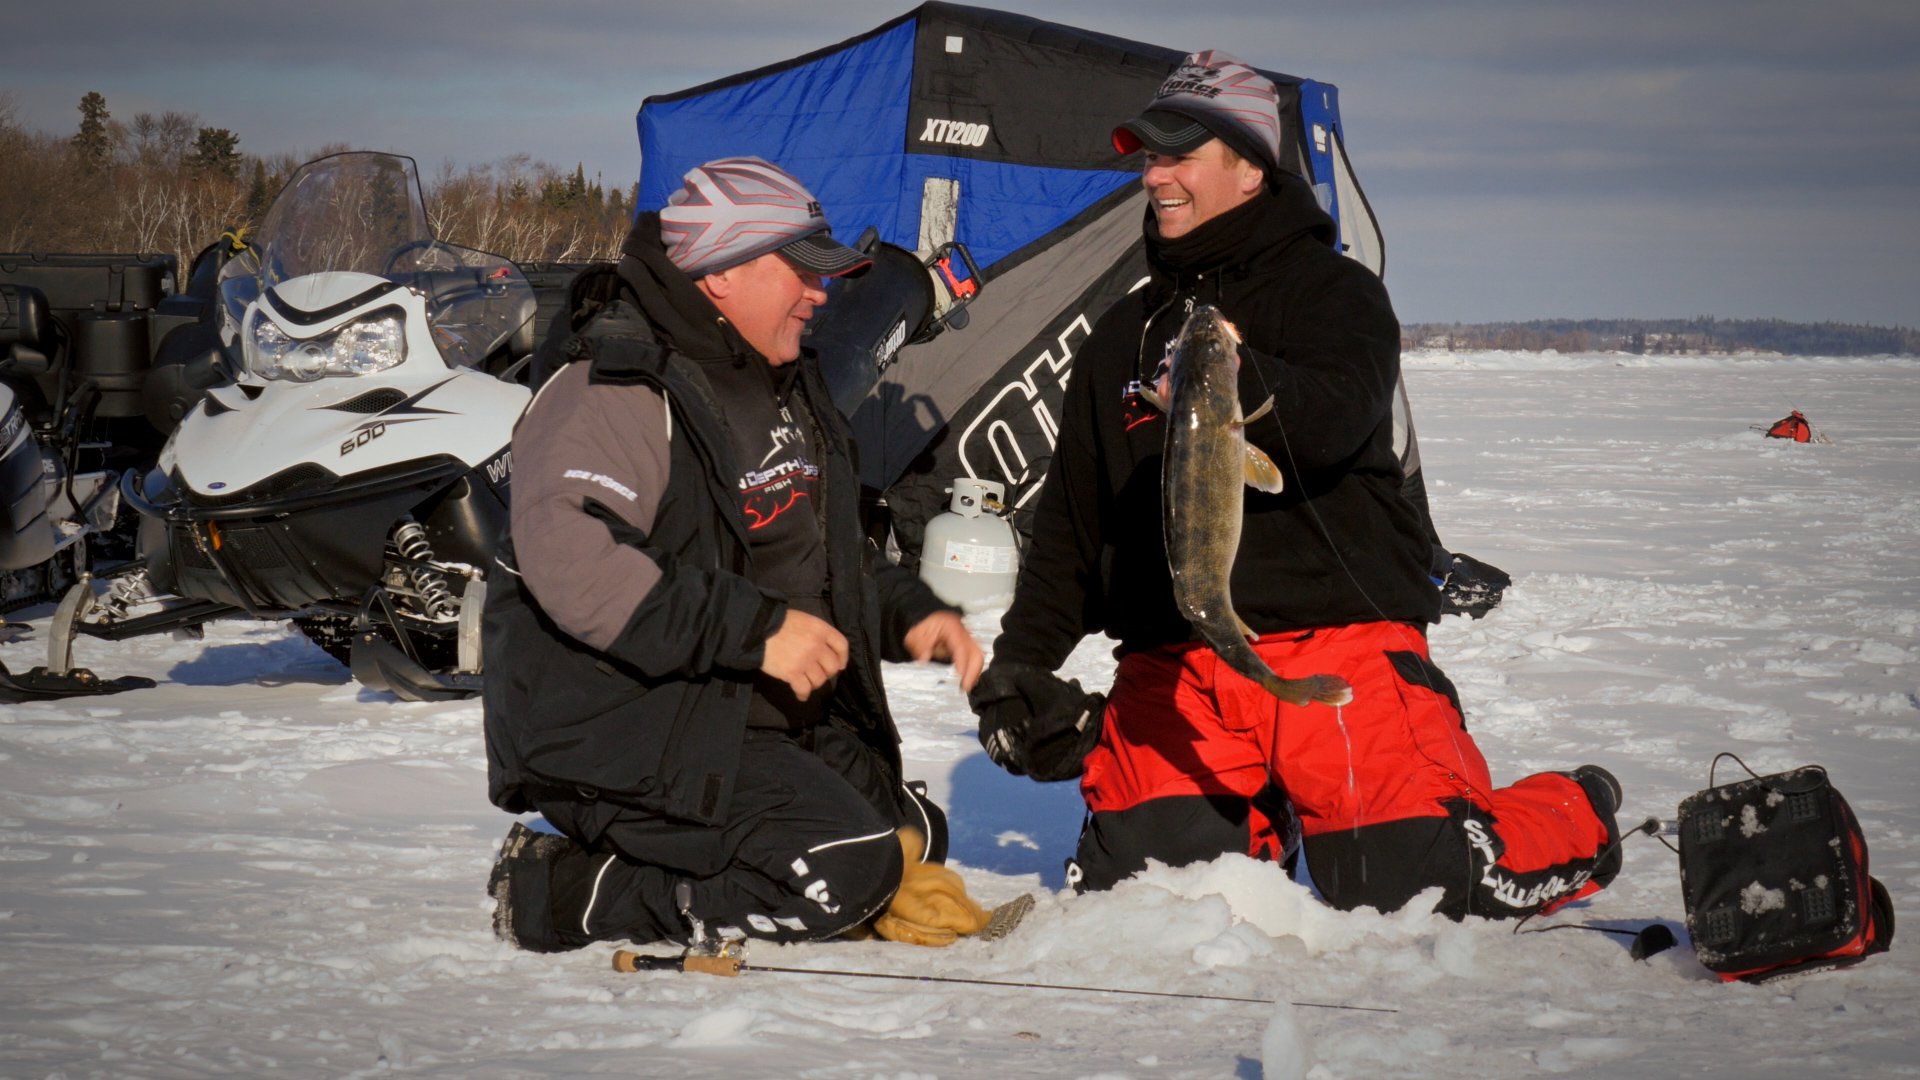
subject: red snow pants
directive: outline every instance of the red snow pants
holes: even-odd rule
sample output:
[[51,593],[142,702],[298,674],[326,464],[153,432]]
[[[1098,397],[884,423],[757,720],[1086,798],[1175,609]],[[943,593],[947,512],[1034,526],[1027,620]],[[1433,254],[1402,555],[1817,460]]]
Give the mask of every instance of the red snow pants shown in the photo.
[[1454,687],[1429,659],[1424,633],[1414,625],[1380,622],[1265,636],[1254,647],[1281,678],[1333,673],[1353,684],[1355,699],[1343,707],[1286,705],[1228,666],[1205,644],[1170,646],[1123,656],[1108,698],[1101,740],[1086,760],[1080,788],[1090,811],[1076,858],[1082,888],[1102,888],[1144,867],[1147,858],[1178,865],[1236,851],[1273,859],[1280,853],[1287,800],[1297,815],[1308,869],[1323,896],[1336,907],[1394,910],[1428,887],[1444,890],[1439,910],[1449,915],[1517,916],[1550,909],[1600,889],[1618,871],[1617,827],[1597,813],[1580,783],[1565,773],[1539,773],[1498,789],[1464,724]]

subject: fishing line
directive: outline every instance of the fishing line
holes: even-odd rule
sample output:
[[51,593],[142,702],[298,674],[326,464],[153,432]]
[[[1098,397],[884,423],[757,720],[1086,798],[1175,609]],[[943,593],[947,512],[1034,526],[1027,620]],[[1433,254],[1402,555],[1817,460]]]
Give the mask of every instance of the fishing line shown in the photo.
[[[1299,502],[1307,512],[1332,557],[1357,593],[1381,622],[1390,625],[1404,647],[1430,659],[1424,635],[1414,641],[1402,621],[1389,617],[1365,588],[1342,555],[1330,529],[1307,492],[1302,489]],[[1190,313],[1198,293],[1207,281],[1207,275],[1201,273],[1186,290],[1176,288],[1174,295],[1151,312],[1144,322],[1134,364],[1135,387],[1142,378],[1145,343],[1151,335],[1153,324],[1186,296]],[[1294,476],[1304,484],[1304,474],[1295,457],[1279,409],[1271,413],[1284,455]],[[1242,344],[1242,363],[1251,363],[1265,399],[1276,397],[1263,366],[1251,358],[1252,349]],[[1469,779],[1459,776],[1457,770],[1421,751],[1422,757],[1435,766],[1450,772],[1472,792],[1490,804],[1491,794]],[[1419,682],[1431,693],[1443,697],[1422,666],[1418,672]],[[1449,725],[1448,736],[1458,757],[1466,758],[1459,745],[1456,731]],[[1216,308],[1220,302],[1221,277],[1216,273],[1212,280]],[[1279,711],[1276,703],[1273,716],[1274,738],[1277,746]]]
[[[1391,619],[1367,590],[1340,551],[1332,532],[1305,489],[1304,474],[1295,456],[1279,408],[1271,414],[1284,456],[1294,477],[1301,481],[1300,501],[1331,556],[1353,588],[1381,623],[1388,624],[1403,646],[1418,655],[1431,658],[1424,633],[1416,641],[1402,620]],[[1189,312],[1205,282],[1205,275],[1198,276],[1189,290],[1176,290],[1175,295],[1150,314],[1143,327],[1134,365],[1136,386],[1144,363],[1144,348],[1154,322],[1176,305],[1185,291],[1189,299]],[[1430,764],[1442,770],[1488,806],[1492,805],[1491,793],[1456,768],[1435,759],[1416,743],[1415,751]],[[1276,398],[1264,367],[1253,359],[1252,350],[1242,343],[1241,361],[1252,365],[1264,398]],[[1447,725],[1447,735],[1458,759],[1468,760],[1458,741],[1459,731],[1464,728],[1464,710],[1459,725]],[[1417,669],[1418,682],[1433,695],[1442,696],[1423,664]],[[1279,744],[1280,709],[1277,702],[1273,705],[1270,736],[1276,748]],[[1469,846],[1462,874],[1470,886],[1475,874],[1472,851]],[[1217,274],[1213,283],[1217,307],[1222,286]],[[1345,732],[1344,715],[1336,709],[1336,718]],[[1354,828],[1360,827],[1356,816]]]
[[[646,971],[695,971],[731,977],[742,972],[757,972],[905,981],[1121,995],[1274,1005],[1282,1000],[1187,992],[1161,991],[1067,984],[856,970],[764,965],[749,963],[738,957],[722,958],[722,962],[690,966],[687,957],[661,957],[617,949],[613,958],[613,969],[626,973]],[[1398,1008],[1288,1000],[1289,1005],[1298,1007],[1397,1014]]]
[[[1620,850],[1629,837],[1644,834],[1666,842],[1659,834],[1664,823],[1656,816],[1650,816],[1631,829],[1621,832],[1616,840],[1596,853],[1593,861],[1596,866],[1610,855]],[[1585,884],[1583,880],[1576,884],[1565,887],[1542,902],[1542,908],[1565,896],[1572,894]],[[1513,933],[1520,933],[1527,922],[1544,912],[1539,908],[1520,918],[1514,927]],[[1543,930],[1564,928],[1560,926],[1539,927],[1525,932],[1538,932]],[[1668,944],[1652,950],[1656,952],[1672,945],[1670,931]]]
[[[1388,624],[1410,650],[1424,656],[1429,655],[1424,634],[1416,641],[1411,639],[1402,620],[1393,619],[1384,612],[1357,577],[1341,554],[1328,526],[1317,510],[1307,492],[1301,491],[1300,503],[1313,521],[1330,553],[1356,591],[1381,622]],[[1293,453],[1278,409],[1271,412],[1284,454],[1296,478],[1304,475]],[[1453,768],[1431,757],[1423,749],[1420,754],[1431,764],[1449,771],[1463,784],[1491,805],[1491,794]],[[1420,681],[1430,693],[1444,697],[1428,676],[1425,665],[1416,669]],[[1254,369],[1264,394],[1269,397],[1275,396],[1262,367],[1255,362]],[[1457,756],[1467,759],[1459,746],[1456,729],[1449,725],[1448,734]]]
[[[1418,655],[1430,658],[1424,633],[1414,643],[1402,621],[1389,618],[1365,588],[1342,555],[1328,525],[1318,512],[1309,493],[1302,489],[1299,502],[1316,526],[1328,550],[1355,590],[1381,622],[1388,624],[1404,645]],[[1435,759],[1416,742],[1414,748],[1421,757],[1478,796],[1489,809],[1493,802],[1491,794],[1456,768]],[[1281,410],[1275,409],[1271,413],[1284,455],[1295,477],[1305,479],[1291,448]],[[1463,854],[1462,877],[1470,892],[1476,875],[1473,848],[1467,844]],[[1469,760],[1459,745],[1458,735],[1465,725],[1464,709],[1461,705],[1459,725],[1447,725],[1447,735],[1458,759]],[[1243,362],[1252,364],[1265,398],[1275,396],[1264,369],[1249,356],[1243,356]],[[1416,671],[1420,682],[1432,694],[1444,697],[1429,677],[1426,665],[1418,665]],[[1278,739],[1279,708],[1276,702],[1273,721],[1276,743]],[[1344,728],[1344,717],[1337,713],[1337,717]],[[1356,818],[1355,831],[1360,827]]]

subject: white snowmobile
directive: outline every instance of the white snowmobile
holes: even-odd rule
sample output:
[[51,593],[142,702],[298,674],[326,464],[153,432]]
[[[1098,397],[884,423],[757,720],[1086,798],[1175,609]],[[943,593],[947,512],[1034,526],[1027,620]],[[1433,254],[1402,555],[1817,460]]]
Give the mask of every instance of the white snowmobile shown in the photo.
[[219,286],[228,351],[239,359],[233,383],[212,389],[179,423],[151,471],[127,473],[119,493],[141,516],[137,560],[113,575],[105,597],[83,579],[60,603],[49,638],[49,669],[70,670],[74,633],[117,639],[164,631],[192,631],[219,617],[289,619],[365,684],[413,701],[463,696],[480,688],[479,620],[497,536],[507,520],[511,428],[530,395],[513,377],[533,346],[536,293],[521,270],[507,259],[437,241],[428,223],[413,160],[385,153],[345,153],[319,159],[296,170],[266,214],[247,251],[227,262]]

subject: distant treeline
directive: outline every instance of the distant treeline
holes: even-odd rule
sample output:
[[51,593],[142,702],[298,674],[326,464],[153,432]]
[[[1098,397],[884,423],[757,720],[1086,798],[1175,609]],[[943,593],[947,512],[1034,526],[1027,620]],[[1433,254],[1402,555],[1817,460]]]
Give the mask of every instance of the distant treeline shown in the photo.
[[1726,320],[1703,316],[1687,319],[1561,319],[1469,324],[1418,323],[1402,325],[1403,349],[1489,350],[1582,352],[1613,351],[1641,354],[1728,354],[1748,351],[1795,355],[1837,356],[1920,355],[1920,330],[1837,323],[1799,323],[1770,319]]
[[[204,125],[197,115],[177,112],[139,113],[124,121],[114,118],[103,95],[90,92],[77,104],[80,120],[72,135],[28,130],[17,123],[13,103],[0,91],[0,252],[172,252],[184,273],[195,254],[227,232],[254,225],[294,169],[307,160],[352,148],[326,145],[306,155],[253,156],[240,149],[241,136],[228,129]],[[582,166],[569,171],[518,154],[494,164],[457,169],[449,162],[421,177],[427,214],[439,239],[527,262],[615,258],[630,222],[633,191],[586,178]]]
[[[77,104],[80,121],[70,135],[22,128],[8,95],[0,90],[0,252],[158,252],[175,254],[184,274],[195,254],[229,231],[253,226],[287,178],[304,161],[350,148],[343,145],[321,147],[309,154],[260,157],[242,151],[240,135],[183,112],[146,113],[116,120],[102,94],[89,91]],[[577,165],[569,172],[523,154],[460,170],[446,162],[422,177],[427,214],[438,238],[524,262],[614,259],[629,227],[637,186],[607,188]],[[1699,317],[1685,320],[1588,319],[1468,324],[1419,323],[1402,326],[1403,347],[1428,349],[1662,353],[1729,353],[1749,350],[1795,355],[1920,355],[1920,332],[1908,328]]]

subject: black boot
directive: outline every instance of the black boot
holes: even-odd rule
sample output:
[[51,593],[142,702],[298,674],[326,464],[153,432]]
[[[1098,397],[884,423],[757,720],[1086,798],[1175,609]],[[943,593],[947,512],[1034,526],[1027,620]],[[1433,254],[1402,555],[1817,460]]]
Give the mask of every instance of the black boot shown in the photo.
[[1610,884],[1618,874],[1622,866],[1621,834],[1618,828],[1617,817],[1623,793],[1619,781],[1608,771],[1597,765],[1588,764],[1578,767],[1567,774],[1581,785],[1596,815],[1604,822],[1607,832],[1607,844],[1598,855],[1591,875],[1593,880],[1603,886]]
[[496,901],[493,922],[496,936],[532,952],[559,952],[580,948],[594,939],[585,926],[595,884],[606,861],[618,858],[610,853],[594,854],[564,835],[537,831],[517,822],[510,829],[488,883],[488,894]]

